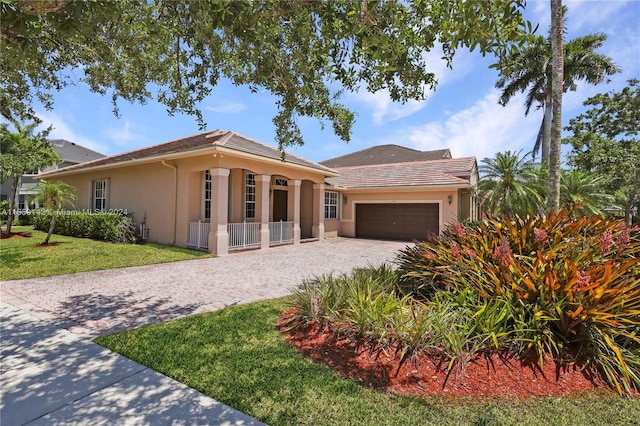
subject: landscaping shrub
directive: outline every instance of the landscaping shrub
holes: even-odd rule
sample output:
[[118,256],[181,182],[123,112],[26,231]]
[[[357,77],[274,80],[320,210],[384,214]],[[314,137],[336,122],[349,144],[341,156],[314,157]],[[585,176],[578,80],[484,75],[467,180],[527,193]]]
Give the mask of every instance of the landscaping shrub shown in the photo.
[[132,217],[128,215],[122,215],[117,223],[116,228],[115,241],[122,242],[137,242],[138,238],[138,230],[136,225]]
[[296,290],[293,294],[294,305],[297,309],[296,320],[303,323],[313,320],[317,321],[322,325],[344,315],[350,304],[349,299],[364,291],[368,298],[383,293],[392,293],[397,277],[394,271],[385,264],[378,267],[368,266],[370,267],[354,270],[352,274],[343,274],[336,277],[329,275],[324,275],[311,280],[304,280],[302,290]]
[[9,200],[4,200],[0,201],[0,221],[3,222],[7,221],[8,217],[10,203]]
[[576,218],[561,210],[546,217],[532,217],[503,220],[491,220],[467,226],[457,224],[448,228],[442,238],[403,251],[398,258],[405,288],[417,293],[424,293],[425,283],[431,283],[431,288],[472,288],[483,299],[490,303],[507,298],[513,306],[508,344],[520,353],[534,351],[541,361],[546,353],[558,358],[582,359],[597,364],[613,385],[627,389],[640,384],[640,267],[637,262],[640,246],[637,229],[628,227],[621,221],[594,217]]
[[[637,259],[640,254],[640,236],[637,228],[628,227],[623,221],[594,217],[574,217],[563,210],[544,217],[535,216],[450,225],[441,237],[410,246],[400,252],[397,259],[398,271],[369,269],[367,274],[357,270],[353,275],[320,280],[313,300],[325,323],[333,322],[357,328],[359,336],[387,345],[397,344],[405,357],[422,350],[439,350],[451,359],[450,368],[456,360],[463,365],[476,353],[500,350],[526,357],[534,354],[541,364],[549,355],[559,362],[597,367],[607,380],[622,393],[640,388],[640,266]],[[326,294],[340,294],[340,306],[336,307],[324,300]]]
[[19,226],[28,226],[32,224],[31,221],[30,214],[19,214],[17,218]]
[[[56,213],[56,221],[54,229],[55,234],[113,242],[123,242],[128,243],[136,241],[136,228],[135,224],[130,216],[122,215],[115,213],[89,213],[77,211],[61,211]],[[51,212],[46,210],[31,211],[30,215],[35,229],[47,232],[49,227],[51,218]]]

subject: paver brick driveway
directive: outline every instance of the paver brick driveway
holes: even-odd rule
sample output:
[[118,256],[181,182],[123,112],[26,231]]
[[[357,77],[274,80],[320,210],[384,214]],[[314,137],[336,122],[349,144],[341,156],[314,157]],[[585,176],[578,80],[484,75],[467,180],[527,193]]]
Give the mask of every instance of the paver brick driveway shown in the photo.
[[399,249],[405,247],[408,243],[339,238],[341,239],[285,246],[233,254],[223,257],[82,273],[42,278],[3,282],[0,291],[1,299],[34,315],[80,335],[91,338],[151,323],[219,309],[231,305],[287,295],[305,279],[322,274],[345,273],[356,267],[391,261]]

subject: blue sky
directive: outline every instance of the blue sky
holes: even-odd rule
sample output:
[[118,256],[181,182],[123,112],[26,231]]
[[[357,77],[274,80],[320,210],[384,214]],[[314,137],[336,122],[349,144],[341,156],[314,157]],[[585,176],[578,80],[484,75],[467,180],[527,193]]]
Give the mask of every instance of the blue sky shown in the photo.
[[[446,67],[439,52],[432,52],[428,55],[433,58],[431,69],[440,81],[437,88],[425,101],[402,104],[393,103],[385,92],[373,94],[362,92],[343,95],[342,102],[357,114],[351,141],[347,144],[334,135],[330,123],[322,130],[318,120],[307,118],[299,119],[306,145],[289,150],[316,162],[377,145],[391,143],[421,150],[450,148],[454,157],[475,156],[479,160],[507,150],[527,152],[531,149],[542,118],[542,111],[532,109],[528,117],[524,116],[524,96],[515,97],[506,108],[498,105],[499,91],[494,88],[498,72],[488,68],[495,58],[460,50],[456,55],[452,70]],[[195,118],[186,115],[168,116],[165,106],[151,101],[145,105],[119,102],[121,118],[114,117],[110,97],[91,93],[86,85],[80,83],[56,93],[53,111],[38,109],[38,114],[45,124],[54,126],[49,137],[67,139],[105,154],[111,155],[191,135],[200,132]],[[640,78],[640,0],[564,1],[569,9],[565,41],[591,33],[602,32],[609,37],[599,52],[610,56],[623,72],[611,77],[609,83],[596,86],[581,83],[577,91],[566,94],[563,103],[563,121],[566,125],[570,119],[584,111],[583,101],[598,93],[621,90],[630,78]],[[276,114],[275,98],[267,92],[253,94],[245,87],[237,87],[223,81],[200,106],[209,130],[221,129],[234,131],[275,146],[275,129],[271,120]],[[546,35],[550,24],[549,0],[528,0],[525,12],[527,19],[540,24],[538,33]]]

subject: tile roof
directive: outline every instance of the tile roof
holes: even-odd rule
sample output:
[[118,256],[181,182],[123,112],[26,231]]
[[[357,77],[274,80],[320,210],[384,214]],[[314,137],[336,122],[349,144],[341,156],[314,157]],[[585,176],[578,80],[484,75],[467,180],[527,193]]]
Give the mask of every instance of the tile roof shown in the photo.
[[96,159],[105,157],[105,155],[64,139],[50,139],[49,141],[54,149],[62,159],[64,161],[75,163],[80,163]]
[[363,150],[320,162],[319,163],[332,168],[341,167],[347,167],[380,164],[399,163],[417,161],[426,161],[446,159],[451,159],[451,154],[449,149],[445,149],[429,151],[421,151],[392,144],[371,147]]
[[[206,132],[159,144],[78,164],[73,165],[50,172],[43,173],[39,177],[45,177],[63,172],[89,169],[102,166],[115,165],[135,160],[142,160],[159,156],[186,153],[208,148],[222,147],[271,159],[282,160],[284,155],[279,149],[230,131],[216,130],[211,132]],[[335,171],[325,166],[300,157],[290,153],[285,153],[284,158],[285,162],[319,170],[334,175]]]
[[477,160],[473,157],[466,158],[397,163],[335,168],[340,176],[326,179],[327,183],[331,185],[350,189],[359,188],[397,187],[418,186],[461,185],[469,185],[469,177],[475,166]]

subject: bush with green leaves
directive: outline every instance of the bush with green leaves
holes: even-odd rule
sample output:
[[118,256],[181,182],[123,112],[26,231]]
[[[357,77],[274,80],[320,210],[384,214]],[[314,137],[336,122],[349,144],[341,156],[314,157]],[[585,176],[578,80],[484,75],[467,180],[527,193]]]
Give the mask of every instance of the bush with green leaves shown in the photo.
[[10,203],[9,200],[4,200],[0,201],[0,223],[3,223],[7,221],[8,217]]
[[[29,215],[24,212],[23,210],[18,210],[16,205],[16,210],[14,216],[14,218],[20,226],[26,226],[31,224]],[[10,200],[2,200],[0,203],[0,223],[5,223],[8,219],[9,214]]]
[[494,219],[465,226],[458,224],[449,227],[441,238],[406,249],[399,256],[399,268],[405,289],[423,295],[426,289],[471,288],[483,299],[493,304],[506,299],[513,306],[509,338],[504,343],[522,355],[531,350],[542,360],[546,354],[559,358],[595,363],[614,386],[627,390],[640,384],[640,266],[637,259],[640,254],[640,239],[636,228],[630,228],[622,221],[606,219],[598,216],[576,218],[563,210],[544,217],[534,216],[501,220]]
[[[131,243],[136,242],[136,226],[131,216],[116,214],[118,213],[93,213],[77,211],[57,211],[54,233],[57,234],[82,238],[88,238],[105,241]],[[36,230],[47,231],[49,227],[52,213],[46,210],[32,210],[30,213],[31,220]]]
[[360,297],[373,298],[383,293],[391,293],[397,280],[395,272],[388,266],[384,264],[378,267],[369,266],[365,268],[357,269],[350,274],[342,274],[336,277],[332,275],[326,275],[303,281],[303,288],[293,292],[293,298],[297,311],[295,319],[296,323],[303,323],[313,320],[318,321],[321,325],[325,325],[344,314],[353,303],[350,299]]
[[[396,344],[404,358],[420,351],[435,349],[463,365],[477,354],[494,351],[504,351],[524,357],[535,355],[541,363],[549,357],[564,363],[576,363],[597,368],[620,393],[640,388],[640,265],[637,259],[640,254],[640,236],[637,228],[628,227],[623,221],[595,217],[575,217],[563,210],[544,217],[535,216],[450,225],[442,236],[404,249],[398,254],[396,271],[382,270],[384,279],[377,279],[377,269],[370,267],[368,275],[357,272],[349,276],[320,280],[313,300],[325,323],[349,324],[362,337],[390,346]],[[326,303],[324,294],[340,294],[340,304]]]

